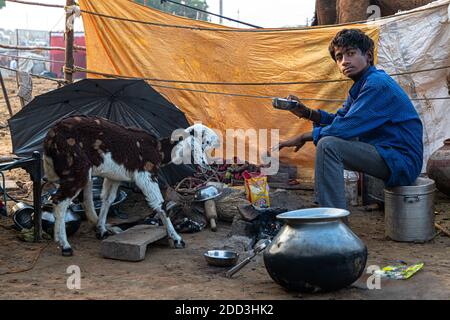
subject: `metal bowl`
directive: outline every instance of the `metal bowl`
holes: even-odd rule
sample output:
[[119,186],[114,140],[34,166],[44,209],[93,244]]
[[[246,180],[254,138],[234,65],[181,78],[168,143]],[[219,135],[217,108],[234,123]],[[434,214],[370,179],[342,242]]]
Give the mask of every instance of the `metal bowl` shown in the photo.
[[[74,212],[69,208],[66,213],[65,218],[65,222],[66,232],[67,236],[71,236],[77,232],[81,225],[81,218],[78,214]],[[48,234],[53,237],[54,233],[54,229],[55,219],[53,212],[42,211],[42,227],[44,231]]]
[[201,188],[197,190],[194,196],[194,201],[206,201],[215,198],[221,194],[218,189],[214,186],[210,185],[211,186],[206,186]]
[[223,267],[227,267],[235,265],[237,263],[239,256],[239,254],[233,251],[223,250],[210,250],[206,252],[205,251],[204,256],[208,264],[210,265]]
[[[112,208],[120,204],[125,201],[127,197],[127,193],[125,191],[121,190],[120,189],[115,200],[111,205],[111,209]],[[85,216],[85,212],[83,207],[81,203],[72,203],[70,207],[73,212],[78,213],[83,219]],[[95,210],[96,210],[98,214],[101,208],[102,202],[100,198],[101,189],[99,190],[98,191],[98,198],[94,197],[94,204]],[[96,189],[93,190],[95,196]]]

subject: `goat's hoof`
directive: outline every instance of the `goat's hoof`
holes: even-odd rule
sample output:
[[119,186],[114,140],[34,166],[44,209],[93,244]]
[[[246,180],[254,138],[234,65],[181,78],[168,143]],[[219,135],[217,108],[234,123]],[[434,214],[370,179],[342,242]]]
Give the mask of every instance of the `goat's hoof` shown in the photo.
[[63,248],[62,251],[62,256],[69,257],[69,256],[73,256],[73,252],[72,248]]
[[105,232],[97,231],[96,234],[96,236],[98,240],[102,240],[106,239],[109,235],[109,234],[106,230]]
[[178,240],[180,241],[174,241],[174,247],[177,249],[182,249],[186,247],[184,246],[186,246],[184,241],[182,240]]

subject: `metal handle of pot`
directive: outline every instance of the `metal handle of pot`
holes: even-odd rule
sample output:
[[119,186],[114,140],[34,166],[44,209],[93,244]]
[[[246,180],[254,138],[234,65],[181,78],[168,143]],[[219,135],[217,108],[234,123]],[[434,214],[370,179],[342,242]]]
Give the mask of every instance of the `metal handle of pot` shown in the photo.
[[405,196],[404,198],[404,202],[410,203],[419,202],[420,200],[419,196]]
[[234,274],[240,270],[251,261],[251,260],[254,256],[255,258],[256,252],[253,252],[251,255],[235,266],[226,272],[226,277],[231,278]]

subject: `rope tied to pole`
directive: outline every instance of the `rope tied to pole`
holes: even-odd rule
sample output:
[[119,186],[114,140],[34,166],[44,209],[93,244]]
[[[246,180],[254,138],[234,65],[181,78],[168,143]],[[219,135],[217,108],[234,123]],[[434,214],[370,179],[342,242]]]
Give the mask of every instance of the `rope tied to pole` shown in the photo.
[[[39,78],[51,81],[57,82],[61,84],[68,84],[62,79],[56,79],[39,75],[31,73],[29,73],[32,77]],[[2,66],[0,66],[0,69],[8,70],[14,72],[19,72],[19,70],[6,67]]]
[[75,19],[80,17],[81,16],[81,12],[80,8],[77,4],[70,6],[64,6],[65,12],[70,16],[67,18],[66,25],[67,30],[73,30],[74,28],[74,21]]
[[[162,79],[147,77],[141,77],[129,76],[121,74],[112,74],[101,72],[95,70],[91,70],[78,66],[74,66],[73,71],[76,72],[82,72],[110,77],[137,79],[149,81],[170,83],[187,84],[215,85],[236,86],[250,86],[291,85],[314,84],[328,83],[339,82],[347,82],[352,80],[348,78],[344,79],[334,78],[336,79],[322,79],[307,81],[298,81],[276,82],[228,82],[200,81],[188,80],[166,79]],[[420,73],[446,69],[450,69],[450,65],[446,65],[444,66],[439,66],[432,68],[421,69],[395,73],[389,73],[390,76],[401,76],[403,75]]]
[[[108,78],[121,79],[127,79],[142,80],[149,81],[151,86],[154,87],[169,89],[173,90],[182,91],[201,93],[238,97],[250,98],[263,99],[271,99],[276,98],[273,96],[246,94],[228,92],[224,92],[205,90],[186,88],[176,87],[167,85],[163,85],[152,83],[158,81],[166,81],[166,80],[150,78],[129,76],[117,74],[110,74],[91,70],[79,67],[80,66],[74,66],[73,72],[83,72],[91,74],[101,75]],[[339,99],[319,98],[313,97],[315,98],[302,98],[303,101],[314,101],[331,102],[342,103],[346,101],[345,99]],[[409,98],[413,101],[422,101],[445,100],[450,100],[450,97],[434,97],[432,98]],[[180,82],[183,83],[197,83],[190,81]],[[416,72],[421,72],[425,70],[416,71]],[[439,67],[438,69],[443,69],[443,67]],[[177,83],[180,81],[171,81]],[[415,73],[413,72],[407,72],[410,73]]]
[[76,69],[65,66],[63,66],[63,72],[66,73],[66,72],[69,73],[75,73],[76,71]]

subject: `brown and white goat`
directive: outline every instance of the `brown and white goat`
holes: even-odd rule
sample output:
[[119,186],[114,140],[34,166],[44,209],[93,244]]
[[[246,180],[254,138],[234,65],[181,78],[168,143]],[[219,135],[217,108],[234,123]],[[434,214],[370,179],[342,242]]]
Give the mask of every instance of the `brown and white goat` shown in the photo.
[[[44,142],[44,154],[43,158],[45,174],[49,181],[58,182],[59,187],[53,199],[55,220],[54,233],[54,240],[60,244],[63,256],[71,256],[73,252],[67,238],[65,227],[65,214],[72,201],[83,190],[83,204],[88,220],[96,226],[97,237],[101,239],[108,235],[106,224],[107,213],[116,196],[119,186],[122,181],[134,182],[144,194],[149,205],[165,225],[168,235],[174,242],[175,248],[181,248],[185,246],[182,238],[178,235],[163,208],[164,200],[157,181],[157,171],[161,166],[170,162],[181,163],[182,152],[193,147],[202,153],[194,152],[194,160],[203,167],[207,162],[207,149],[217,146],[218,136],[210,129],[200,124],[195,125],[183,131],[187,134],[187,138],[177,142],[171,142],[170,138],[158,140],[144,130],[133,128],[128,128],[99,117],[79,116],[74,116],[63,119],[52,127],[48,132]],[[95,212],[92,189],[92,179],[93,175],[105,178],[101,195],[102,203],[99,216]],[[194,133],[194,129],[196,133],[200,130],[200,135]]]

